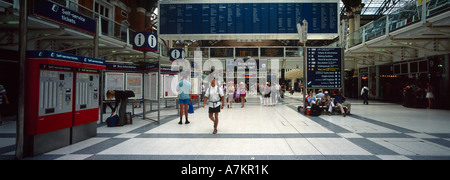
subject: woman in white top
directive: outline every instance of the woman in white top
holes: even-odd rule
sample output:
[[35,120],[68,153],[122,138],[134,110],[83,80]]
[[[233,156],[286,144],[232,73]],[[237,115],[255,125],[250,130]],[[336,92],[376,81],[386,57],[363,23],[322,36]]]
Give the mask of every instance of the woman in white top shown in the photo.
[[234,95],[235,89],[234,84],[231,84],[231,86],[227,88],[227,98],[228,108],[232,108],[232,106],[234,99]]
[[217,134],[217,129],[219,121],[218,116],[219,113],[222,108],[223,110],[224,104],[224,96],[223,89],[217,86],[216,85],[216,81],[214,78],[211,82],[211,87],[208,88],[205,93],[205,97],[203,105],[203,108],[205,108],[205,104],[209,98],[209,117],[212,122],[213,120],[214,125],[214,129],[213,134]]
[[433,108],[433,101],[435,97],[434,96],[434,92],[433,94],[434,89],[429,82],[427,82],[427,86],[426,91],[427,92],[426,97],[428,100],[429,109]]
[[241,98],[240,102],[241,100],[241,108],[244,108],[245,104],[246,93],[247,89],[245,84],[243,83],[245,82],[241,82],[239,88],[240,100]]

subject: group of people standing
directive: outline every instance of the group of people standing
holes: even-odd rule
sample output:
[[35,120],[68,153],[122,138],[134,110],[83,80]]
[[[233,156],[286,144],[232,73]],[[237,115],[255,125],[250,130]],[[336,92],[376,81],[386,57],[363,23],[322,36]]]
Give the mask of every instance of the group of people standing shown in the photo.
[[278,103],[278,99],[283,96],[284,96],[284,86],[283,88],[278,84],[272,84],[272,85],[268,82],[266,82],[266,85],[265,85],[261,95],[261,104],[265,105],[266,106],[274,106]]
[[419,85],[416,85],[412,83],[406,83],[404,88],[403,89],[403,106],[408,107],[427,107],[431,109],[434,108],[434,103],[435,95],[434,91],[436,90],[434,88],[428,81],[425,86],[419,83]]
[[[203,108],[205,108],[207,102],[209,110],[208,111],[210,120],[213,122],[213,134],[217,134],[218,130],[219,118],[219,114],[225,106],[225,97],[227,100],[228,108],[232,108],[233,101],[239,100],[241,103],[241,108],[245,108],[245,101],[247,89],[243,82],[236,86],[237,85],[227,88],[225,84],[221,87],[217,83],[215,78],[211,80],[209,89],[202,84],[202,91],[201,100],[203,100]],[[180,119],[179,124],[182,124],[183,110],[186,119],[185,124],[189,124],[188,117],[188,106],[192,101],[192,87],[191,83],[187,80],[187,76],[182,76],[182,80],[178,84],[176,89],[177,89],[179,95],[180,113]]]

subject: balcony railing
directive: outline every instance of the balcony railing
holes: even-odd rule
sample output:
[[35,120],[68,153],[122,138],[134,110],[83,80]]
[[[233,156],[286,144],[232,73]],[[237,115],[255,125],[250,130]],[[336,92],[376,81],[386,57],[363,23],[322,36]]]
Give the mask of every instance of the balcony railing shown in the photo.
[[[376,38],[382,36],[387,35],[392,32],[422,20],[422,6],[418,6],[416,1],[412,1],[402,8],[392,13],[370,23],[362,27],[351,34],[349,34],[344,46],[349,48]],[[426,5],[426,18],[434,16],[450,10],[450,0],[430,0]]]
[[[77,12],[90,18],[94,19],[98,19],[99,29],[101,35],[109,37],[117,40],[127,44],[128,45],[132,44],[133,37],[136,31],[132,29],[126,24],[119,22],[114,21],[113,19],[102,15],[96,12],[77,3],[71,1],[65,0],[48,0],[54,3],[56,3],[69,9]],[[159,48],[160,52],[156,52],[166,57],[169,48],[163,44],[160,43]],[[0,0],[2,1],[14,5],[14,8],[18,9],[18,0]],[[29,4],[33,4],[32,0]]]

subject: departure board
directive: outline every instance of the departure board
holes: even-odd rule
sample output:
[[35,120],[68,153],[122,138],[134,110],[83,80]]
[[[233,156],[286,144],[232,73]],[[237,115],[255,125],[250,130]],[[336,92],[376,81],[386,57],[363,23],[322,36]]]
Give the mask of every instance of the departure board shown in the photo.
[[171,3],[169,2],[160,3],[159,14],[160,35],[187,34],[260,34],[289,33],[287,34],[297,33],[296,24],[304,19],[309,22],[308,33],[329,33],[338,34],[338,1],[334,2],[312,3],[295,3],[295,1],[290,3],[193,3],[189,4]]
[[342,80],[343,76],[342,61],[342,48],[307,48],[307,82],[308,88],[323,88],[338,89],[342,88]]

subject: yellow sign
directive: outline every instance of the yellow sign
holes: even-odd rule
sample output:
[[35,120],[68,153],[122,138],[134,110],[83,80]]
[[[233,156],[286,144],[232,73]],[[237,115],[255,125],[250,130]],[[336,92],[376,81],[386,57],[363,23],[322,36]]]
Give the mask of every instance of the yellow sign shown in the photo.
[[[417,6],[421,6],[422,5],[424,0],[417,0]],[[426,2],[429,2],[431,0],[426,0]]]

